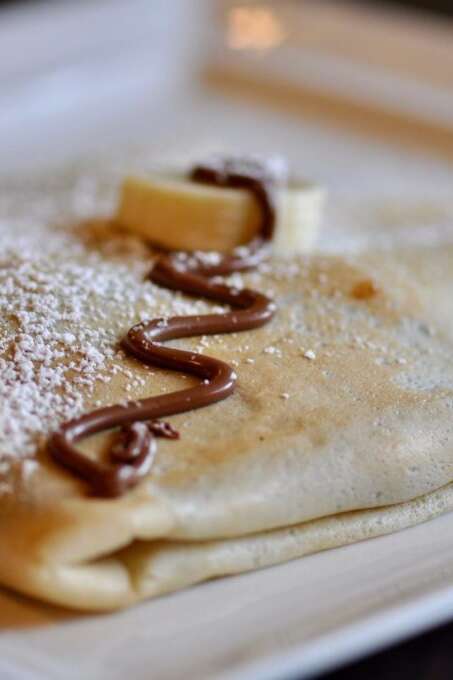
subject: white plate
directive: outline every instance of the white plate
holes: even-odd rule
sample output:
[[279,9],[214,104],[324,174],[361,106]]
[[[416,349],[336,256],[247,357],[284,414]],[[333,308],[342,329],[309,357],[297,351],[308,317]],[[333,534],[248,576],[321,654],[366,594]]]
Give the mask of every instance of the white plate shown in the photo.
[[[321,246],[328,251],[360,249],[365,235],[383,246],[382,221],[402,241],[451,240],[453,223],[452,168],[446,160],[387,145],[370,138],[311,123],[292,113],[266,111],[253,104],[230,100],[221,92],[202,91],[189,77],[198,57],[189,47],[188,9],[198,31],[204,33],[202,5],[183,2],[170,18],[165,9],[168,4],[131,0],[127,27],[119,1],[96,4],[109,14],[108,41],[97,46],[86,32],[104,27],[104,16],[89,3],[67,4],[58,16],[58,34],[63,35],[75,24],[86,27],[84,54],[77,53],[77,41],[70,41],[66,52],[62,37],[56,62],[36,40],[44,28],[55,30],[55,15],[45,9],[0,14],[0,118],[1,174],[11,180],[59,163],[108,152],[118,156],[127,145],[146,146],[153,158],[185,157],[216,148],[286,153],[297,169],[326,183],[331,197]],[[451,515],[397,534],[316,555],[256,573],[211,582],[110,616],[77,616],[4,592],[0,593],[0,678],[116,680],[122,678],[172,680],[180,677],[259,680],[296,675],[306,677],[445,620],[453,615],[453,519]],[[1,38],[14,30],[17,59]],[[36,36],[27,61],[21,48],[32,35]]]

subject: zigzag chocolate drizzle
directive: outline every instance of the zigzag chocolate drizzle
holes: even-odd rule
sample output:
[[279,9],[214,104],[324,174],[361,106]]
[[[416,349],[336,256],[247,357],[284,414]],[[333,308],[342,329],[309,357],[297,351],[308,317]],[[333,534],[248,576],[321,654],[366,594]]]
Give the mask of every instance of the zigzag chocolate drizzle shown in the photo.
[[[160,256],[148,277],[156,284],[191,295],[230,305],[234,310],[226,313],[175,317],[156,319],[133,326],[120,344],[124,350],[144,363],[163,368],[188,373],[199,378],[201,382],[195,386],[168,394],[98,409],[65,423],[49,438],[48,447],[53,460],[87,482],[95,495],[107,497],[120,496],[150,472],[156,448],[156,437],[178,438],[179,434],[168,424],[158,419],[206,406],[226,398],[234,391],[237,377],[232,367],[216,358],[163,346],[161,342],[186,337],[243,331],[259,327],[269,322],[276,310],[275,303],[264,295],[251,289],[239,290],[212,280],[216,277],[254,268],[267,253],[266,243],[271,239],[275,224],[275,177],[267,166],[258,162],[221,159],[214,163],[195,167],[190,176],[192,180],[213,185],[246,189],[252,192],[261,207],[262,221],[260,234],[246,246],[239,247],[230,255],[218,255],[214,265],[200,254],[178,253]],[[114,428],[121,428],[106,462],[92,460],[76,448],[75,444],[85,437]]]

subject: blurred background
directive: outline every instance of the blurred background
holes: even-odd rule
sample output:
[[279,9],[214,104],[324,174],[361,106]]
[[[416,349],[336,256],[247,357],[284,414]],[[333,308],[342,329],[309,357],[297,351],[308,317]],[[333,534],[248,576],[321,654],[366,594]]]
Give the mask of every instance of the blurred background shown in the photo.
[[[404,145],[428,149],[449,157],[453,154],[452,127],[453,95],[452,4],[438,0],[406,2],[336,2],[332,0],[179,0],[173,3],[166,0],[11,0],[0,4],[0,171],[7,163],[9,172],[37,167],[96,152],[108,153],[128,145],[146,145],[157,153],[189,147],[196,142],[202,147],[223,144],[243,145],[286,146],[279,138],[277,119],[270,126],[265,123],[278,114],[285,117],[292,138],[296,117],[318,128],[325,124]],[[250,126],[252,111],[263,117],[262,125]],[[251,126],[250,137],[239,131]]]
[[383,224],[401,230],[401,239],[444,239],[451,209],[451,163],[453,156],[453,22],[447,2],[357,2],[342,0],[63,0],[20,0],[0,4],[0,177],[34,174],[72,162],[145,157],[153,161],[177,162],[215,151],[275,153],[287,156],[295,172],[326,184],[330,197],[322,247],[328,250],[357,249],[364,240],[383,244]]

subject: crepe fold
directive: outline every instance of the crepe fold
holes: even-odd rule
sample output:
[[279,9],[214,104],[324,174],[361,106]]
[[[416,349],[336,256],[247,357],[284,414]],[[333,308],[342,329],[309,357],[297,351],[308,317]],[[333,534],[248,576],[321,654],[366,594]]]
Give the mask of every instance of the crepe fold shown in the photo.
[[[80,609],[105,610],[121,607],[213,577],[246,571],[398,530],[434,517],[453,508],[453,362],[448,328],[439,323],[439,307],[433,315],[422,268],[438,260],[448,273],[445,250],[392,259],[385,255],[361,258],[360,263],[322,256],[271,263],[265,272],[244,277],[244,284],[273,290],[280,311],[271,325],[257,331],[211,339],[205,353],[238,363],[238,389],[231,398],[212,407],[171,418],[182,437],[178,442],[160,441],[153,469],[141,485],[121,498],[105,500],[90,497],[85,486],[55,467],[43,452],[32,475],[17,474],[11,493],[0,500],[0,581],[8,586],[48,601]],[[163,371],[148,377],[134,398],[186,385],[187,381]],[[124,382],[119,377],[95,396],[107,404],[124,398]],[[450,284],[446,275],[437,285],[445,315],[450,313],[451,298],[439,289]],[[105,437],[100,435],[87,445],[87,455],[101,455]],[[133,372],[143,370],[138,363],[125,359]],[[306,359],[310,348],[317,358]]]

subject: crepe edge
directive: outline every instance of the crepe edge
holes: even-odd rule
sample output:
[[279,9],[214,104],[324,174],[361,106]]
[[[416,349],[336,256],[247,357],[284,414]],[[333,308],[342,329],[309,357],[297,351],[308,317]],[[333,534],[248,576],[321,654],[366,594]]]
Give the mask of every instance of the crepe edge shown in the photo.
[[126,607],[148,598],[175,591],[209,579],[251,571],[330,549],[391,533],[425,522],[453,509],[453,482],[413,500],[381,508],[353,511],[242,537],[201,542],[181,542],[161,540],[135,540],[130,544],[130,528],[115,523],[116,547],[110,554],[102,554],[96,559],[84,562],[53,561],[43,553],[40,558],[27,558],[27,551],[17,549],[11,531],[0,547],[0,583],[35,598],[74,609],[89,611],[107,611]]

